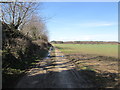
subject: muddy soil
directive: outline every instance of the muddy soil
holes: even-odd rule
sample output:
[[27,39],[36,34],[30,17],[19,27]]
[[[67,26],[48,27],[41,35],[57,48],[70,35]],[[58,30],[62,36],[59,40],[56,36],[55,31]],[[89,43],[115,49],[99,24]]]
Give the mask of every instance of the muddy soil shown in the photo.
[[36,66],[28,71],[26,75],[20,80],[15,88],[91,88],[98,87],[98,85],[93,81],[95,80],[90,79],[86,74],[81,71],[79,71],[76,69],[76,65],[64,56],[60,51],[56,49],[55,52],[55,56],[45,59],[42,61],[36,64]]
[[[118,72],[119,74],[118,70],[119,72],[118,68],[118,64],[119,60],[117,58],[104,56],[91,55],[87,54],[89,55],[76,54],[73,54],[69,55],[64,55],[75,64],[78,70],[79,72],[79,70],[83,70],[83,73],[87,75],[89,76],[87,77],[91,77],[95,82],[99,84],[99,87],[110,88],[114,88],[119,86],[120,84],[118,84],[119,80],[119,77]],[[85,71],[91,71],[95,73],[87,72]]]

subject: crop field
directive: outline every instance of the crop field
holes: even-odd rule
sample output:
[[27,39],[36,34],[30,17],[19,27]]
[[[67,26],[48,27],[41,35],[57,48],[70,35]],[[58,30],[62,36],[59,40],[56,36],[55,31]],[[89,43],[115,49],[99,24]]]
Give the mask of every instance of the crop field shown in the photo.
[[102,56],[117,57],[118,57],[118,45],[116,44],[117,45],[107,44],[54,44],[55,47],[59,49],[66,54],[75,54],[73,53],[78,54],[90,54]]
[[[101,86],[99,87],[115,87],[115,86],[118,82],[118,77],[119,79],[118,72],[118,45],[116,44],[53,44],[55,48],[56,48],[62,52],[69,60],[75,64],[79,72],[80,71],[85,71],[86,75],[90,77],[91,79],[96,80],[97,83],[100,83]],[[89,72],[89,73],[86,72],[90,71]]]

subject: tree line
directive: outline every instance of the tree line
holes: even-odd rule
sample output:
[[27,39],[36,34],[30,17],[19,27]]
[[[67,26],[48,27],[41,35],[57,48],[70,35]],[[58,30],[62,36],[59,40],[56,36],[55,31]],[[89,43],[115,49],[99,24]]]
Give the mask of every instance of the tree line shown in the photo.
[[31,2],[2,2],[0,5],[2,7],[0,17],[0,23],[2,23],[2,27],[1,25],[2,31],[2,72],[3,76],[2,78],[3,84],[3,88],[12,87],[15,85],[13,84],[18,78],[18,77],[33,65],[32,63],[37,61],[34,60],[42,60],[43,57],[45,57],[51,45],[49,42],[48,33],[45,23],[42,17],[37,15],[37,11],[42,5],[41,3]]
[[7,3],[1,3],[2,10],[1,11],[1,20],[3,24],[6,24],[9,29],[14,30],[19,30],[25,34],[26,35],[27,35],[36,40],[37,39],[42,39],[47,41],[48,40],[47,29],[46,29],[44,21],[40,18],[42,17],[36,15],[35,13],[39,6],[39,9],[42,4],[41,3],[29,2],[9,2]]

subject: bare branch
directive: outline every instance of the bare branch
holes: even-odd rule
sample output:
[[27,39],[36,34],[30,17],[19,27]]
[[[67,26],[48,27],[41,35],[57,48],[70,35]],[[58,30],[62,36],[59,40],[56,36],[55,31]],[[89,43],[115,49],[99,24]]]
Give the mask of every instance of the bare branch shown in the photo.
[[31,2],[11,2],[9,3],[2,3],[2,21],[3,21],[8,24],[12,24],[13,27],[14,25],[16,29],[20,28],[18,27],[25,24],[21,24],[26,22],[25,21],[25,20],[29,19],[31,15],[36,9],[36,7],[39,5],[37,3]]
[[28,21],[30,22],[26,24],[23,28],[22,32],[26,34],[32,38],[37,39],[46,40],[47,42],[48,38],[46,27],[44,23],[41,19],[41,17],[40,19],[37,15],[33,14],[30,21]]

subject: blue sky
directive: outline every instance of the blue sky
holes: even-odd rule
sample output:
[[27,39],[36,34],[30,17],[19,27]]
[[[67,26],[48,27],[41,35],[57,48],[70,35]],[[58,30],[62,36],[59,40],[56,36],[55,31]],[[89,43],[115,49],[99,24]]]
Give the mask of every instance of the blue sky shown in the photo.
[[39,13],[43,16],[52,18],[47,21],[46,25],[49,32],[50,41],[54,40],[63,41],[118,41],[118,3],[116,2],[44,2],[42,6],[43,10]]

